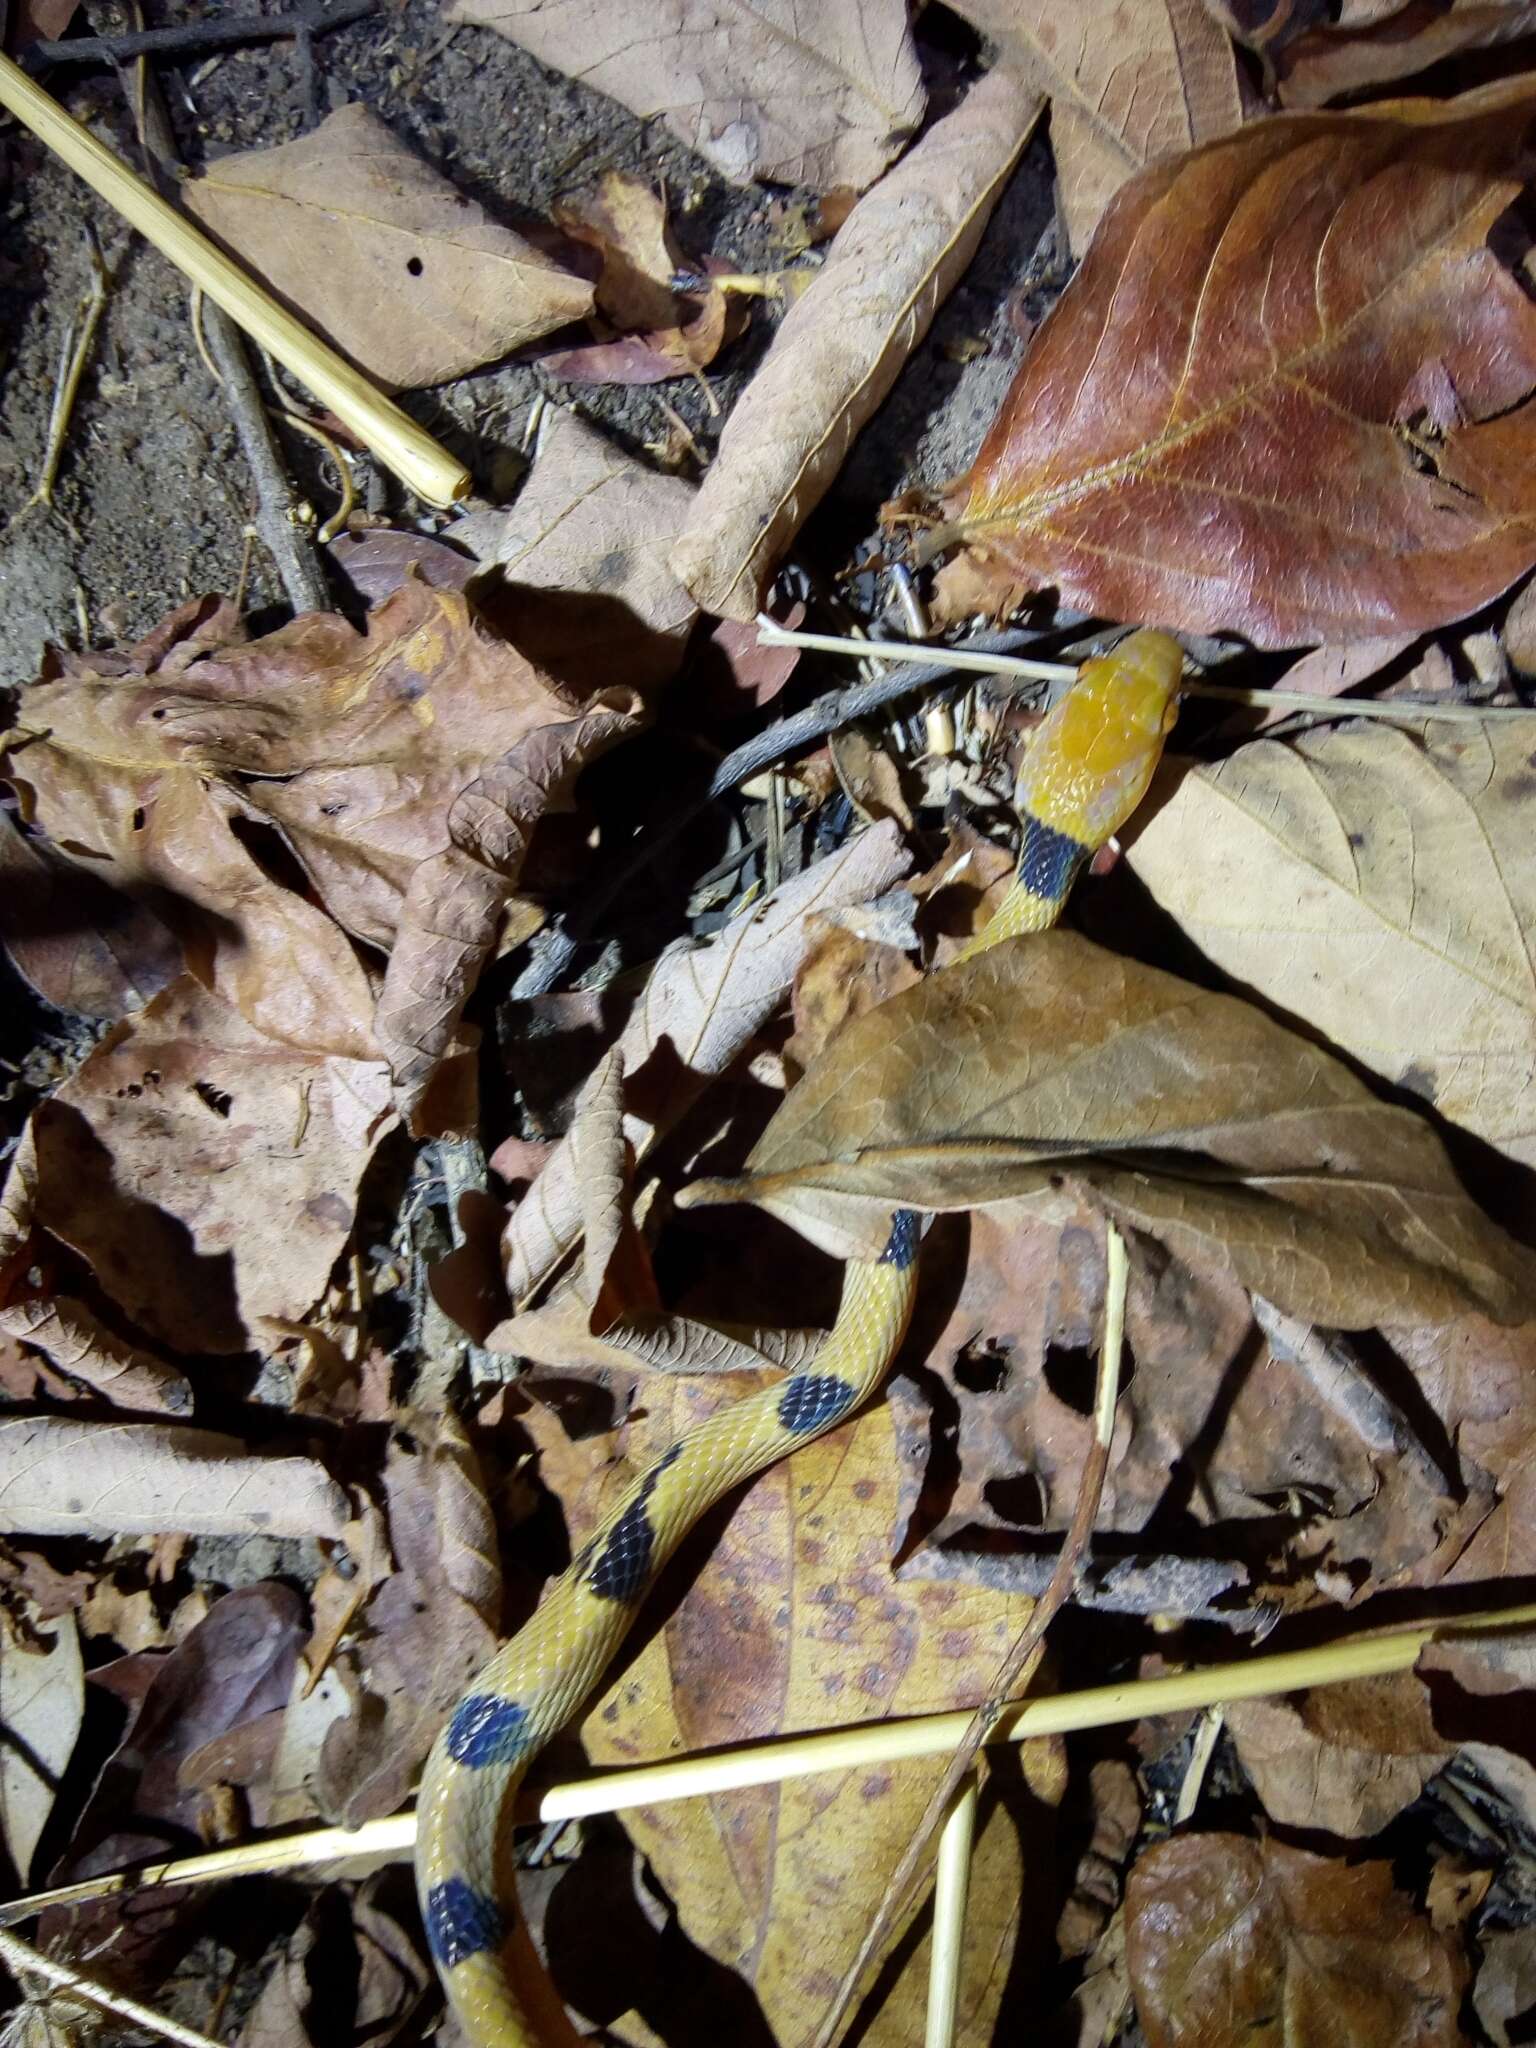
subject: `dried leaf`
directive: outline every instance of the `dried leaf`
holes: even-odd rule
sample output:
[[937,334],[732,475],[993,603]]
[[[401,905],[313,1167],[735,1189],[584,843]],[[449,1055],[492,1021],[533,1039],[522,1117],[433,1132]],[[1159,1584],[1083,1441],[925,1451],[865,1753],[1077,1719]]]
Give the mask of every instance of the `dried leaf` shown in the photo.
[[497,565],[507,588],[495,594],[497,616],[526,657],[568,689],[584,696],[620,675],[643,691],[670,679],[680,663],[698,608],[668,567],[668,551],[687,521],[694,489],[682,480],[650,471],[565,408],[547,413],[535,465],[511,509],[471,515],[448,530],[450,537],[473,549],[483,563]]
[[1356,1329],[1384,1320],[1442,1321],[1476,1306],[1507,1322],[1526,1314],[1536,1282],[1536,1259],[1487,1220],[1465,1194],[1432,1130],[1412,1113],[1380,1103],[1340,1064],[1246,1005],[1105,952],[1061,930],[999,944],[899,995],[847,1026],[788,1098],[751,1154],[743,1180],[695,1183],[679,1200],[753,1199],[839,1256],[877,1257],[892,1206],[951,1211],[1030,1195],[1040,1204],[1062,1183],[1078,1186],[1121,1223],[1159,1237],[1178,1256],[1217,1258],[1249,1289],[1312,1321]]
[[1517,1928],[1486,1931],[1479,1938],[1481,1960],[1472,1993],[1475,2012],[1494,2048],[1514,2048],[1529,2038],[1530,2016],[1536,2005],[1536,1929],[1528,1925]]
[[1303,35],[1285,40],[1274,59],[1280,99],[1287,107],[1314,108],[1343,95],[1414,76],[1467,50],[1486,49],[1536,31],[1536,7],[1527,0],[1450,0],[1425,7],[1422,0],[1388,0],[1386,5],[1349,9],[1335,22],[1319,19]]
[[145,906],[132,903],[19,833],[9,813],[0,813],[0,929],[9,957],[33,988],[59,1009],[112,1021],[149,1000],[181,970],[180,949],[163,923]]
[[191,1385],[180,1372],[109,1330],[84,1304],[50,1292],[46,1297],[12,1300],[0,1309],[0,1330],[45,1354],[53,1367],[117,1407],[146,1413],[189,1414],[193,1404]]
[[1392,1885],[1392,1866],[1384,1861],[1348,1866],[1282,1844],[1218,1834],[1182,1836],[1151,1849],[1133,1867],[1127,1889],[1127,1952],[1136,2008],[1150,2048],[1229,2048],[1238,2039],[1254,2048],[1362,2048],[1362,2044],[1393,2042],[1397,2048],[1463,2048],[1458,2009],[1466,1974],[1459,1941],[1438,1933]]
[[189,208],[275,291],[372,377],[394,388],[443,383],[587,314],[593,302],[592,287],[497,222],[413,154],[363,105],[354,102],[294,142],[224,158],[184,189]]
[[1371,638],[1443,624],[1485,604],[1536,560],[1536,405],[1522,404],[1536,378],[1536,308],[1516,271],[1523,245],[1502,227],[1529,173],[1523,141],[1536,84],[1527,79],[1448,103],[1416,101],[1353,113],[1268,119],[1135,179],[1115,199],[1083,264],[1035,340],[969,475],[945,495],[930,546],[965,545],[939,580],[944,617],[1008,608],[1019,594],[1049,584],[1084,610],[1192,629],[1241,632],[1262,646]]
[[957,0],[957,11],[995,41],[1011,69],[1050,98],[1052,142],[1072,254],[1080,257],[1111,198],[1127,178],[1159,158],[1217,139],[1241,125],[1242,107],[1231,46],[1198,0],[1098,0]]
[[50,1627],[42,1626],[29,1603],[23,1621],[0,1609],[0,1759],[0,1841],[20,1887],[25,1889],[38,1841],[47,1821],[84,1717],[84,1682],[77,1627],[72,1613],[57,1617]]
[[[889,1416],[878,1407],[754,1481],[666,1627],[643,1646],[582,1726],[592,1760],[608,1765],[970,1703],[982,1695],[1019,1625],[1018,1602],[973,1588],[899,1585],[887,1561],[898,1518],[898,1462]],[[791,2040],[806,2013],[820,2009],[880,1901],[889,1872],[942,1768],[939,1762],[821,1776],[632,1812],[625,1823],[676,1905],[690,1941],[751,1984],[770,2039]],[[993,1811],[978,1848],[973,1915],[966,1924],[960,2040],[972,2048],[990,2043],[1017,1936],[1019,1841],[1007,1811]],[[643,1460],[687,1424],[741,1393],[741,1387],[662,1380],[627,1433],[631,1460]],[[892,2048],[922,2037],[909,1986],[888,1993],[868,2039]],[[915,1972],[919,2013],[927,1946],[902,1956],[902,1976]]]
[[846,185],[861,190],[874,181],[921,121],[925,97],[903,0],[857,0],[808,12],[786,0],[663,0],[458,0],[449,19],[486,24],[520,45],[541,62],[579,79],[584,86],[610,95],[646,121],[662,110],[672,131],[726,177],[741,182],[754,178],[824,191]]
[[1221,761],[1170,776],[1166,802],[1150,807],[1128,859],[1161,905],[1224,973],[1439,1113],[1520,1161],[1536,1164],[1536,970],[1528,936],[1536,924],[1536,852],[1530,759],[1536,724],[1490,721],[1486,727],[1429,726],[1423,738],[1377,726],[1314,732],[1286,744],[1260,741]]
[[438,1728],[496,1645],[500,1620],[501,1578],[495,1528],[477,1461],[455,1418],[408,1414],[390,1442],[383,1479],[396,1571],[375,1588],[361,1616],[365,1672],[349,1717],[326,1730],[317,1788],[326,1815],[350,1826],[395,1810],[404,1801]]
[[[71,1079],[37,1107],[15,1155],[5,1193],[5,1228],[12,1247],[26,1245],[32,1230],[44,1231],[88,1260],[99,1286],[137,1326],[186,1354],[257,1349],[264,1320],[299,1322],[321,1298],[353,1225],[358,1183],[392,1117],[387,1069],[379,1062],[316,1058],[267,1039],[216,997],[185,976],[96,1049]],[[98,1327],[87,1310],[63,1301],[53,1310],[21,1306],[4,1311],[3,1326],[45,1350],[60,1370],[88,1378],[125,1405],[172,1405],[178,1378]]]
[[1225,1716],[1243,1766],[1271,1818],[1282,1825],[1353,1837],[1375,1834],[1416,1798],[1455,1750],[1436,1733],[1426,1687],[1416,1673],[1406,1672],[1384,1677],[1361,1679],[1288,1697],[1228,1703]]
[[50,1417],[37,1419],[0,1418],[0,1527],[38,1535],[132,1535],[174,1530],[194,1535],[340,1536],[349,1514],[345,1493],[317,1461],[305,1457],[252,1455],[235,1437],[169,1424],[84,1422]]
[[430,1966],[390,1904],[400,1886],[384,1874],[369,1879],[351,1896],[340,1886],[329,1886],[315,1898],[261,1991],[240,2035],[240,2048],[328,2048],[339,2042],[368,2042],[371,2048],[385,2048],[413,2018],[432,1975]]
[[820,273],[787,313],[760,368],[727,421],[718,450],[671,556],[674,571],[706,611],[731,619],[751,620],[759,606],[768,576],[833,479],[858,431],[878,407],[968,263],[1004,185],[1039,118],[1043,102],[1004,72],[991,72],[847,218]]
[[[639,1161],[661,1129],[670,1128],[711,1077],[727,1069],[783,999],[801,957],[808,914],[863,900],[889,887],[905,869],[906,857],[894,828],[879,826],[855,838],[738,916],[704,947],[681,941],[662,954],[618,1042],[626,1084],[625,1137]],[[582,1199],[571,1146],[562,1140],[511,1218],[504,1243],[508,1290],[515,1304],[524,1303],[543,1284],[578,1240],[582,1229]]]

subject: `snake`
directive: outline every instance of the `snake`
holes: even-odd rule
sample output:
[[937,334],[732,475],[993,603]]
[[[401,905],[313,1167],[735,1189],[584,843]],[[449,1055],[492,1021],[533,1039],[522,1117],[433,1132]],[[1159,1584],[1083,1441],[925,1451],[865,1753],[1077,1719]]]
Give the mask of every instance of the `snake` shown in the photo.
[[[736,1487],[850,1417],[878,1388],[905,1335],[915,1293],[921,1223],[916,1211],[899,1209],[879,1258],[848,1261],[835,1326],[807,1366],[716,1412],[681,1434],[640,1475],[546,1593],[531,1619],[483,1668],[453,1709],[425,1764],[417,1804],[416,1879],[429,1949],[470,2048],[570,2048],[580,2040],[511,1897],[515,1794],[535,1754],[574,1716],[620,1648],[659,1572],[706,1510]],[[1057,922],[1077,871],[1129,816],[1143,797],[1175,714],[1183,654],[1170,635],[1144,628],[1082,667],[1069,690],[1036,727],[1018,772],[1014,798],[1022,829],[1017,870],[998,911],[956,958]]]

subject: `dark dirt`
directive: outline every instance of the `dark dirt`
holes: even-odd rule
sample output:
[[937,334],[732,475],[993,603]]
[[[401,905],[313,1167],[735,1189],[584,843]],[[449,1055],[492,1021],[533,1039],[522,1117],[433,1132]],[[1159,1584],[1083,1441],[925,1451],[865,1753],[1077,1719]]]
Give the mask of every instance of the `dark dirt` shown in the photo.
[[[13,125],[0,130],[0,184],[6,208],[0,251],[0,618],[0,682],[15,684],[34,674],[43,642],[101,646],[135,635],[191,593],[240,588],[257,614],[282,599],[266,550],[247,542],[253,491],[227,407],[194,345],[184,281],[31,137]],[[347,100],[363,100],[461,189],[514,225],[548,218],[552,205],[612,166],[665,181],[682,245],[749,271],[783,263],[768,190],[730,188],[663,130],[541,66],[484,28],[448,29],[434,0],[410,0],[315,41],[309,60],[293,44],[272,43],[158,69],[180,152],[192,171],[224,153],[291,140]],[[1022,344],[1009,318],[1010,293],[1055,278],[1052,177],[1043,138],[1027,152],[977,260],[887,406],[863,437],[834,501],[835,546],[870,528],[876,503],[909,480],[932,480],[965,465],[998,402]],[[690,379],[638,388],[563,385],[541,366],[535,353],[402,401],[473,467],[477,491],[496,502],[515,489],[529,414],[540,395],[573,406],[642,457],[674,459],[678,437],[664,407],[673,408],[706,452],[770,335],[775,313],[758,301],[749,331],[709,370],[709,393]],[[91,278],[85,223],[94,224],[112,276],[111,295],[71,422],[52,509],[20,510],[36,483],[64,338]],[[111,72],[57,72],[45,83],[115,148],[137,162],[129,100]],[[318,449],[284,429],[284,451],[299,490],[322,521],[338,501],[335,481]],[[363,461],[357,468],[371,508],[410,525],[426,511]],[[936,56],[940,103],[964,53],[952,46]],[[108,33],[128,24],[103,7],[81,26]]]

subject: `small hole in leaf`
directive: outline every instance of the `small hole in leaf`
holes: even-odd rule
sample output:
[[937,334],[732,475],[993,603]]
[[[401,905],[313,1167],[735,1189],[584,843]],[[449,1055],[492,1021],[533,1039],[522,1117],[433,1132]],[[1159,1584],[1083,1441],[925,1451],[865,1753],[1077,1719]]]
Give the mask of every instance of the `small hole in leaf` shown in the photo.
[[406,267],[408,274],[415,278],[423,274],[424,266],[422,261],[419,257],[413,256],[407,260]]
[[144,830],[146,819],[146,814],[143,806],[136,806],[132,815],[132,830],[138,832]]
[[1044,1526],[1046,1510],[1045,1494],[1039,1479],[1032,1473],[1022,1473],[988,1481],[984,1486],[983,1495],[987,1505],[998,1518],[1016,1526],[1038,1529]]
[[953,1369],[956,1383],[963,1391],[980,1394],[995,1393],[1005,1385],[1009,1375],[1009,1366],[1006,1357],[990,1349],[971,1350],[967,1347],[957,1355]]
[[228,1119],[232,1106],[232,1097],[226,1092],[217,1088],[210,1083],[201,1080],[194,1083],[194,1091],[207,1107],[219,1116]]

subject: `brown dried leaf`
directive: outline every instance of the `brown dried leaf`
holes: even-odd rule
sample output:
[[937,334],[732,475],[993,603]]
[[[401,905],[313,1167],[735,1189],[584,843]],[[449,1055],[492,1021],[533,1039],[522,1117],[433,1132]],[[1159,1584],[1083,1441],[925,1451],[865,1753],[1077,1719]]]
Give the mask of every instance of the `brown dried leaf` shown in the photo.
[[313,1901],[261,1991],[240,2035],[240,2048],[325,2048],[342,2041],[368,2042],[371,2048],[385,2048],[414,2017],[431,1977],[431,1967],[395,1911],[400,1886],[383,1873],[350,1892],[339,1886],[328,1887]]
[[[319,1302],[353,1225],[358,1184],[380,1138],[394,1123],[383,1063],[311,1056],[270,1040],[187,976],[97,1047],[77,1072],[35,1110],[13,1161],[5,1193],[4,1233],[13,1252],[39,1229],[87,1259],[102,1290],[135,1325],[184,1353],[245,1351],[271,1336],[263,1322],[298,1322]],[[87,1378],[124,1405],[172,1406],[180,1378],[103,1330],[82,1306],[65,1302],[4,1310],[3,1326],[45,1350],[60,1370]]]
[[707,612],[740,621],[755,617],[770,572],[829,486],[857,433],[884,398],[975,250],[991,211],[1039,117],[1043,101],[1000,70],[989,74],[850,215],[813,282],[789,310],[762,364],[726,423],[720,445],[671,556],[673,570]]
[[[904,871],[907,859],[895,830],[887,825],[863,833],[741,914],[702,947],[681,941],[661,955],[618,1043],[626,1080],[624,1134],[637,1162],[660,1131],[671,1127],[712,1077],[728,1068],[785,996],[803,952],[807,915],[862,901],[892,885]],[[504,1245],[508,1290],[516,1305],[530,1299],[580,1238],[583,1225],[582,1197],[571,1145],[562,1140],[509,1220]]]
[[1280,98],[1286,107],[1313,108],[1346,94],[1412,77],[1465,51],[1484,49],[1530,34],[1536,29],[1536,7],[1527,0],[1447,0],[1385,0],[1385,4],[1346,8],[1337,21],[1317,20],[1304,34],[1286,40],[1273,57]]
[[26,1346],[44,1354],[53,1367],[121,1409],[171,1414],[190,1414],[193,1399],[190,1384],[179,1371],[110,1331],[84,1304],[52,1293],[45,1296],[10,1300],[0,1311],[0,1329]]
[[1430,728],[1422,737],[1372,724],[1245,746],[1219,764],[1190,767],[1167,777],[1166,801],[1150,809],[1128,855],[1132,867],[1179,926],[1223,972],[1381,1076],[1519,1161],[1536,1164],[1536,968],[1528,936],[1536,925],[1536,839],[1530,758],[1536,728],[1516,720]]
[[84,1712],[84,1683],[78,1632],[73,1614],[65,1613],[47,1627],[28,1602],[19,1614],[0,1608],[0,1726],[6,1732],[0,1746],[0,1842],[20,1889],[26,1886],[34,1854],[80,1730]]
[[449,19],[486,24],[589,88],[610,95],[645,120],[664,110],[669,128],[727,178],[742,182],[755,178],[824,191],[846,185],[861,190],[878,176],[921,121],[925,97],[903,0],[858,0],[808,11],[781,0],[556,0],[458,0]]
[[1467,1973],[1459,1941],[1438,1933],[1392,1885],[1392,1865],[1382,1862],[1346,1866],[1281,1844],[1217,1834],[1184,1836],[1156,1846],[1137,1861],[1127,1885],[1127,1952],[1136,2008],[1150,2048],[1229,2048],[1238,2039],[1254,2048],[1358,2048],[1391,2041],[1395,2048],[1463,2048],[1457,2011]]
[[1363,1679],[1280,1698],[1229,1702],[1224,1713],[1242,1764],[1271,1818],[1283,1825],[1352,1837],[1375,1834],[1415,1799],[1455,1749],[1436,1733],[1427,1690],[1415,1672]]
[[442,1721],[496,1645],[500,1621],[501,1580],[496,1531],[477,1461],[455,1418],[413,1414],[390,1441],[383,1478],[391,1546],[398,1569],[375,1588],[360,1618],[364,1675],[350,1715],[326,1731],[316,1789],[326,1815],[351,1826],[395,1810],[404,1800]]
[[1529,1926],[1484,1932],[1479,1940],[1481,1959],[1472,1993],[1474,2010],[1494,2048],[1516,2048],[1529,2037],[1530,2016],[1536,2007],[1536,1928]]
[[490,362],[590,311],[593,288],[487,215],[402,144],[366,106],[354,102],[294,142],[224,158],[184,189],[187,205],[227,246],[361,368],[386,386],[412,387],[443,382]]
[[448,530],[451,537],[474,550],[484,564],[498,566],[506,588],[495,593],[496,615],[523,654],[563,686],[583,696],[621,675],[639,690],[664,683],[677,671],[698,608],[667,565],[670,546],[686,523],[694,494],[687,482],[650,471],[571,412],[560,407],[546,414],[534,468],[510,509],[471,515]]
[[1159,158],[1220,138],[1241,125],[1242,107],[1231,46],[1198,0],[1045,0],[957,0],[957,11],[995,41],[1009,67],[1050,98],[1052,140],[1072,253],[1080,257],[1111,198],[1125,180]]
[[1162,1239],[1177,1256],[1219,1259],[1243,1285],[1297,1314],[1337,1327],[1360,1328],[1385,1320],[1442,1321],[1475,1307],[1509,1322],[1526,1313],[1536,1282],[1536,1259],[1487,1220],[1464,1193],[1436,1136],[1412,1113],[1380,1103],[1340,1064],[1246,1005],[1105,952],[1061,930],[999,944],[901,994],[847,1026],[788,1098],[753,1151],[743,1180],[695,1183],[683,1203],[747,1198],[781,1216],[838,1256],[878,1257],[892,1206],[946,1211],[1023,1197],[1048,1204],[1055,1186],[1071,1183],[1120,1222]]
[[48,1417],[36,1419],[0,1418],[0,1527],[38,1535],[132,1535],[174,1530],[193,1535],[340,1536],[350,1513],[344,1492],[317,1461],[305,1457],[253,1455],[237,1438],[170,1424],[85,1422]]
[[1117,195],[1081,268],[1032,345],[970,474],[944,496],[933,545],[964,544],[939,581],[943,616],[1005,609],[1022,593],[1049,584],[1082,609],[1194,630],[1239,631],[1263,646],[1370,638],[1443,624],[1487,602],[1536,561],[1536,405],[1523,404],[1536,378],[1536,308],[1516,271],[1523,245],[1502,227],[1529,173],[1524,140],[1536,84],[1526,79],[1450,102],[1411,101],[1359,112],[1269,119],[1140,176]]
[[181,970],[180,949],[163,923],[146,906],[132,903],[19,833],[9,813],[0,814],[0,934],[17,969],[46,1000],[61,1009],[111,1021],[148,1001]]

